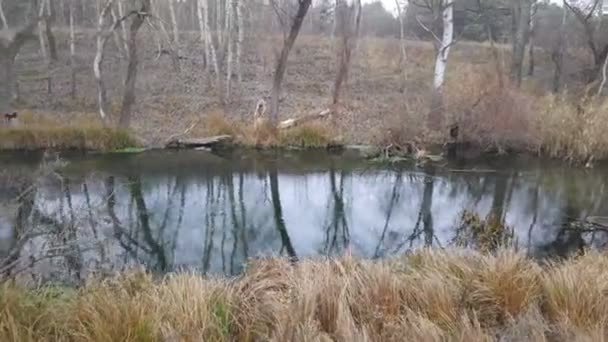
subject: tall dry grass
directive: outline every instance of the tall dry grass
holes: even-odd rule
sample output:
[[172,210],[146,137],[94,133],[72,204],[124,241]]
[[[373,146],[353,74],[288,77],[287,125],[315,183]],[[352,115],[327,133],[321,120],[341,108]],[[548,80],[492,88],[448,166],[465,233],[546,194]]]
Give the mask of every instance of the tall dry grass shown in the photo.
[[268,121],[262,121],[257,127],[251,122],[245,122],[231,119],[229,115],[221,111],[212,111],[202,120],[192,135],[205,135],[229,135],[233,137],[236,143],[241,145],[271,148],[282,147],[311,148],[325,148],[337,142],[337,137],[334,135],[326,122],[315,122],[317,121],[306,122],[291,128],[276,130],[272,126]]
[[4,122],[0,123],[0,150],[34,150],[47,148],[65,150],[73,149],[82,150],[120,150],[140,145],[128,129],[105,127],[99,123],[97,118],[90,114],[85,114],[77,118],[55,118],[26,111],[20,113],[17,124],[7,126]]
[[599,253],[590,253],[568,260],[550,263],[540,263],[511,250],[501,250],[491,254],[482,254],[469,250],[432,250],[422,249],[397,259],[381,261],[367,261],[348,256],[326,260],[307,260],[293,265],[287,260],[274,258],[254,261],[241,276],[235,279],[210,278],[191,273],[172,274],[158,280],[141,271],[134,271],[103,280],[91,280],[82,289],[40,288],[34,289],[7,283],[0,287],[0,340],[5,341],[415,341],[601,341],[607,339],[608,301],[608,257]]

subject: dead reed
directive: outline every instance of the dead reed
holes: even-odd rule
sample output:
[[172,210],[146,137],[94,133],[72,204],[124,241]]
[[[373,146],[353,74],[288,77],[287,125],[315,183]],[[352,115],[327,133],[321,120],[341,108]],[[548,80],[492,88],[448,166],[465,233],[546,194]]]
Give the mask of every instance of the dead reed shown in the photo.
[[190,273],[172,274],[158,280],[140,271],[129,272],[109,279],[90,280],[88,285],[76,290],[52,287],[33,288],[7,283],[0,287],[0,341],[260,341],[559,341],[600,341],[608,338],[606,323],[608,319],[608,256],[593,252],[565,261],[543,264],[510,250],[501,250],[487,254],[461,249],[443,251],[422,249],[397,259],[381,261],[367,261],[348,256],[329,260],[307,260],[294,265],[283,259],[272,258],[254,261],[238,279],[209,278]]

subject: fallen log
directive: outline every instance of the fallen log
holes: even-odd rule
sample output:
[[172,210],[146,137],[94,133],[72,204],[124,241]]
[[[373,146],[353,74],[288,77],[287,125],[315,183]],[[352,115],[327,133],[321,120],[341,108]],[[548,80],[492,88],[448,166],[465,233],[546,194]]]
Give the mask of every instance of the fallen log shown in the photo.
[[308,115],[298,118],[294,118],[282,121],[278,125],[278,129],[287,129],[295,127],[304,123],[318,119],[322,119],[331,115],[332,111],[331,109],[325,109],[319,113]]
[[169,141],[165,146],[165,148],[180,149],[201,149],[203,148],[212,149],[232,142],[232,136],[228,135],[219,135],[221,136],[216,136],[204,138],[191,138],[193,139],[185,138],[176,138]]

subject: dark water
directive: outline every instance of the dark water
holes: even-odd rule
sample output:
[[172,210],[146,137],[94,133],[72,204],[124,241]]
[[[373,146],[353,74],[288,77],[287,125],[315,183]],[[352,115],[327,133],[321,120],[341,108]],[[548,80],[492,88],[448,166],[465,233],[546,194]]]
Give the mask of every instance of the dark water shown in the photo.
[[606,196],[607,168],[602,165],[590,170],[572,167],[556,162],[522,157],[421,167],[410,164],[396,166],[344,159],[336,155],[308,152],[213,155],[205,152],[186,151],[182,152],[151,152],[133,155],[110,155],[62,156],[63,165],[58,167],[52,156],[44,164],[40,154],[0,154],[0,260],[11,261],[17,267],[32,269],[39,278],[82,277],[92,270],[113,270],[139,263],[159,272],[188,268],[210,273],[238,274],[246,259],[266,255],[288,255],[297,258],[319,255],[334,255],[347,252],[371,258],[392,256],[420,246],[452,247],[461,213],[466,209],[503,218],[514,229],[517,247],[535,255],[564,255],[588,246],[601,247],[608,241],[602,226],[572,225],[572,221],[592,219],[595,223],[608,215]]

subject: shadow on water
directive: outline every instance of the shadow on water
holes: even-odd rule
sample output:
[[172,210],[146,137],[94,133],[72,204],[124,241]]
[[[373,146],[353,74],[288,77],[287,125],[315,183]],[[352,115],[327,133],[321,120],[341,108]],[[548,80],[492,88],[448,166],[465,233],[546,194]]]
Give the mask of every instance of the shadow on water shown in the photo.
[[311,256],[350,253],[371,258],[381,258],[400,254],[418,246],[449,247],[454,240],[461,215],[466,209],[485,217],[494,217],[512,228],[519,248],[539,257],[569,255],[590,247],[603,248],[608,240],[608,205],[606,199],[606,166],[586,171],[550,161],[524,158],[496,159],[455,166],[380,165],[317,152],[261,153],[238,152],[223,156],[185,150],[181,152],[154,152],[132,155],[67,155],[56,165],[39,155],[0,154],[0,272],[5,275],[29,268],[38,280],[64,278],[79,281],[90,272],[105,272],[141,264],[159,273],[186,268],[206,273],[234,275],[240,273],[247,259],[270,255],[285,255],[294,261]]

